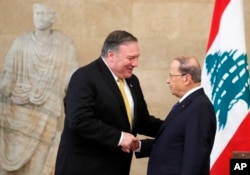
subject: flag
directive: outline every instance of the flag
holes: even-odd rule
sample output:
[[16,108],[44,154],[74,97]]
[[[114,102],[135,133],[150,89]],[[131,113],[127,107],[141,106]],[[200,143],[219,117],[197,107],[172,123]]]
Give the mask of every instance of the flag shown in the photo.
[[211,155],[211,175],[229,175],[230,167],[230,160],[233,151],[250,151],[250,88],[249,71],[246,51],[244,25],[243,0],[215,0],[214,10],[210,32],[206,51],[206,55],[203,66],[202,77],[202,85],[204,88],[206,93],[212,102],[216,113],[217,121],[217,129],[214,144]]

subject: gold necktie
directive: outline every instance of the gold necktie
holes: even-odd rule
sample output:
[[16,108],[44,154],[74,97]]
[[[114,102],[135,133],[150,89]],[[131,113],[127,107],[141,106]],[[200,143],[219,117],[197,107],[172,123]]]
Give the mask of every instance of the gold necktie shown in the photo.
[[132,127],[132,116],[131,111],[127,97],[125,93],[123,80],[122,79],[118,79],[118,85],[122,95],[125,105],[127,113],[128,118],[130,125],[131,129]]

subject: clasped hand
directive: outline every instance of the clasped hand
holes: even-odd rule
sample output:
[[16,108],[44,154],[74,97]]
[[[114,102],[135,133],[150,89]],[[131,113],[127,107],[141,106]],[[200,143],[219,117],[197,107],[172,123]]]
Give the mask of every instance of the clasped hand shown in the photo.
[[129,152],[134,151],[139,148],[139,140],[133,135],[129,133],[123,132],[123,136],[122,140],[120,144],[122,151],[126,152],[127,153],[131,153]]

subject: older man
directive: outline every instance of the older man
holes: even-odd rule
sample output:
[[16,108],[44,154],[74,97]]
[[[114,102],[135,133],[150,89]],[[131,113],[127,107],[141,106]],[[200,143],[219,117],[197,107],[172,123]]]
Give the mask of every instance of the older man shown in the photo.
[[201,77],[201,69],[198,61],[193,57],[184,56],[175,58],[171,63],[167,83],[172,94],[179,98],[178,102],[172,109],[166,118],[160,130],[157,135],[155,140],[143,140],[141,144],[141,150],[137,154],[137,158],[142,157],[149,156],[147,175],[209,175],[210,165],[210,154],[213,146],[216,129],[216,118],[213,106],[208,98],[205,94],[203,89],[200,85]]

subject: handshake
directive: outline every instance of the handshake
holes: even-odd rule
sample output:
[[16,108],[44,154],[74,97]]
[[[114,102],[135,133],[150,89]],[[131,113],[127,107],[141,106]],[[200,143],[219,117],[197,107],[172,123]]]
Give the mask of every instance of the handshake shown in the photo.
[[135,151],[136,150],[140,147],[140,143],[139,139],[138,139],[131,134],[126,132],[123,132],[123,136],[121,141],[120,146],[123,152],[130,153],[131,151]]

